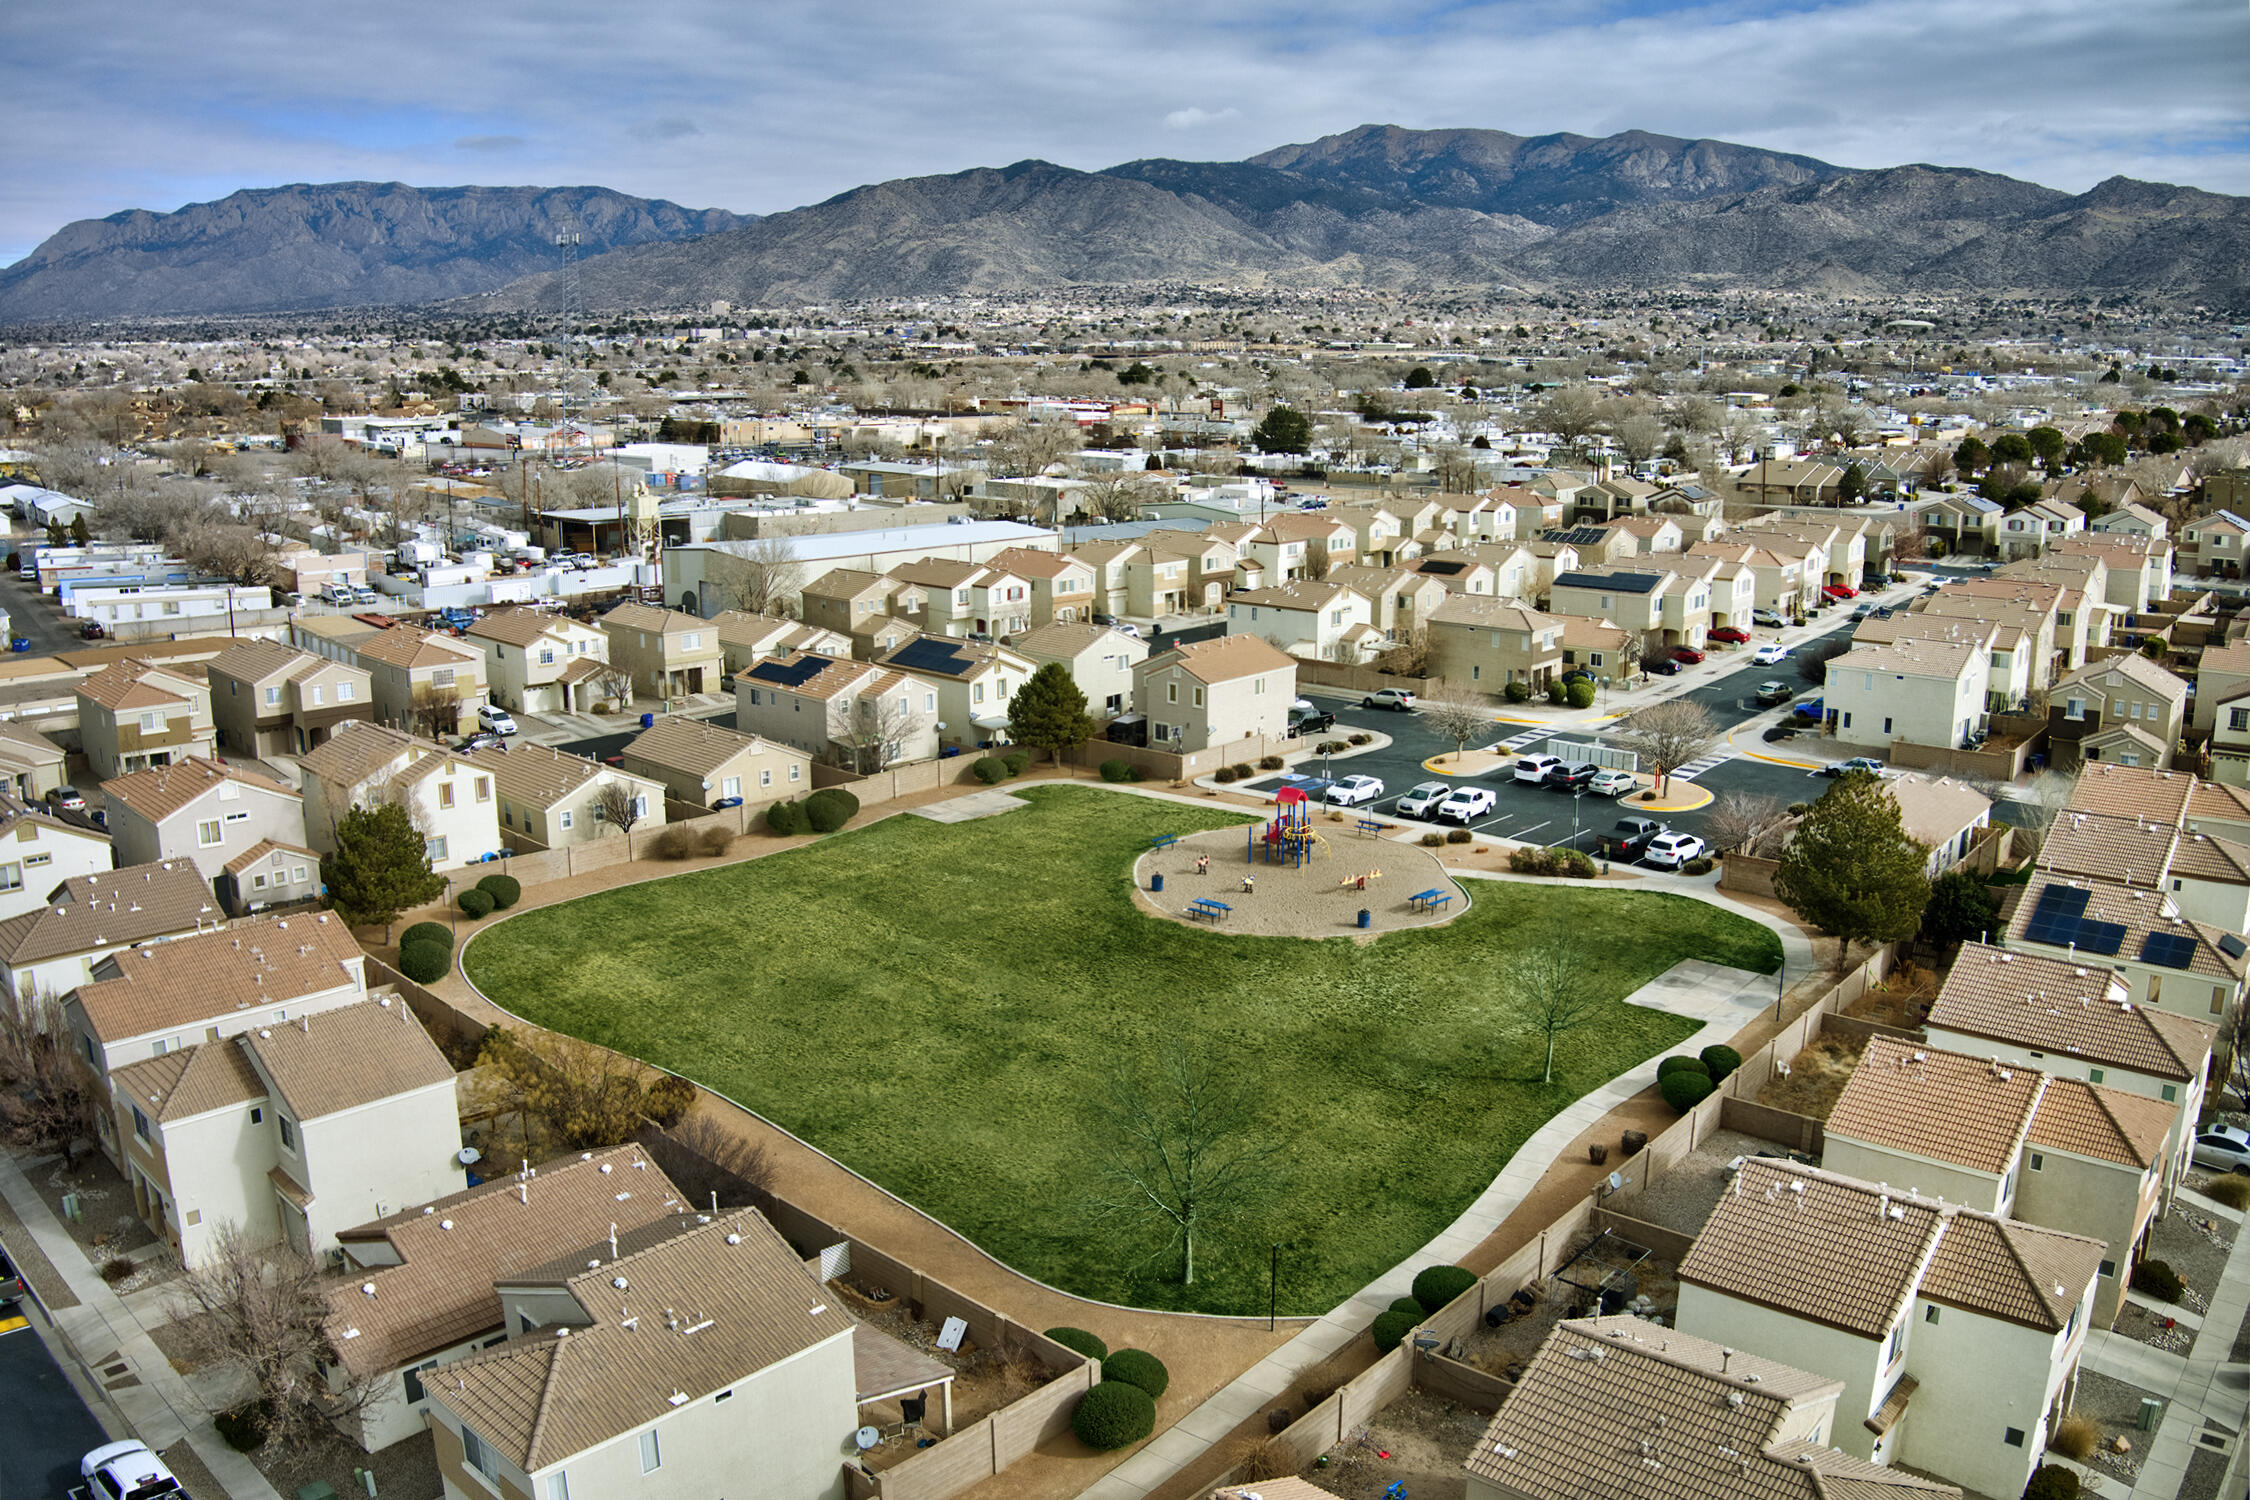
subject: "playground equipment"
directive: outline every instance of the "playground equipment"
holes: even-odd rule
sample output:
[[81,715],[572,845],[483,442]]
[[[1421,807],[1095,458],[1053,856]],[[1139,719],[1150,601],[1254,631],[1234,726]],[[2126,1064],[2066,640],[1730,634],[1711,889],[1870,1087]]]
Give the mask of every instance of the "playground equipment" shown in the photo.
[[1262,827],[1253,823],[1246,831],[1246,863],[1258,864],[1262,850],[1265,863],[1300,868],[1309,863],[1317,851],[1326,852],[1326,840],[1311,827],[1309,819],[1310,803],[1303,789],[1284,786],[1277,795],[1277,816]]

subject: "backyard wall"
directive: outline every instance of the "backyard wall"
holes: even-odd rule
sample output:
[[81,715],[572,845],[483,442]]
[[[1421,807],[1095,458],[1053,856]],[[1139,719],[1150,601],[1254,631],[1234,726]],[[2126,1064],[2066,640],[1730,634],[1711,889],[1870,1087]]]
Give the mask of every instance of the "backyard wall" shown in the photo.
[[[1388,688],[1404,689],[1419,695],[1430,691],[1430,678],[1391,674],[1370,666],[1357,666],[1300,658],[1297,667],[1297,678],[1300,685],[1320,685],[1365,694]],[[1470,695],[1481,701],[1497,702],[1493,695],[1478,693]]]

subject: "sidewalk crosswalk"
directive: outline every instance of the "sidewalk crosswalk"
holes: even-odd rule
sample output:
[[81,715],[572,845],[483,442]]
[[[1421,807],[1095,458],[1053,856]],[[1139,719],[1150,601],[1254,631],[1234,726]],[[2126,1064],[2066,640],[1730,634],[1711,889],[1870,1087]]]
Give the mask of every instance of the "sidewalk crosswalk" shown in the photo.
[[1691,781],[1702,774],[1734,758],[1736,753],[1730,750],[1707,755],[1685,764],[1670,773],[1670,779]]
[[1535,741],[1554,737],[1558,730],[1543,727],[1535,727],[1521,732],[1499,742],[1491,748],[1494,752],[1511,752],[1519,750]]

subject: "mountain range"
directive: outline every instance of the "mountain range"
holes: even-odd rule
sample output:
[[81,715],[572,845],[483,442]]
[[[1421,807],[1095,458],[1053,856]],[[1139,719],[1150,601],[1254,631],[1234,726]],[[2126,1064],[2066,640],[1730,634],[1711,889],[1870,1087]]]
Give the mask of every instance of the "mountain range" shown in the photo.
[[168,215],[128,214],[69,226],[0,276],[0,322],[428,302],[454,297],[461,312],[550,309],[564,294],[551,239],[565,200],[585,230],[573,299],[588,309],[658,308],[718,300],[769,306],[864,297],[999,292],[1102,283],[1223,282],[1241,286],[1375,286],[1411,291],[1742,286],[1878,294],[1929,292],[2131,295],[2250,309],[2250,199],[2116,177],[2075,195],[1982,171],[1921,165],[1859,170],[1754,147],[1630,132],[1603,138],[1369,126],[1234,162],[1142,160],[1091,173],[1039,161],[865,185],[814,205],[756,219],[584,189],[425,189],[355,183],[249,192]]

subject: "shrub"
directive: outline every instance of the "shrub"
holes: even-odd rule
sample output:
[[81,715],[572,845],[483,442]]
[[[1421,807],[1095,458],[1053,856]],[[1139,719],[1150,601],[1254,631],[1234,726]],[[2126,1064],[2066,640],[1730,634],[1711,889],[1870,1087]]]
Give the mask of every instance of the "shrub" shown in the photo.
[[2058,1464],[2042,1465],[2033,1475],[2024,1492],[2024,1500],[2075,1500],[2082,1493],[2080,1480],[2076,1472]]
[[1477,1279],[1475,1274],[1458,1265],[1438,1265],[1428,1267],[1417,1274],[1412,1284],[1412,1295],[1426,1312],[1434,1313],[1474,1286]]
[[1547,691],[1547,697],[1550,704],[1554,706],[1564,706],[1568,701],[1568,687],[1558,679],[1550,682]]
[[450,952],[454,942],[453,932],[448,925],[432,921],[426,921],[411,925],[401,934],[400,943],[402,951],[406,946],[420,942],[437,942]]
[[1661,1077],[1659,1081],[1659,1091],[1665,1102],[1683,1115],[1713,1093],[1714,1085],[1708,1074],[1702,1072],[1681,1070]]
[[1122,1349],[1111,1354],[1103,1362],[1103,1382],[1121,1381],[1139,1388],[1153,1399],[1160,1398],[1168,1387],[1169,1375],[1166,1366],[1155,1356],[1139,1349]]
[[266,1438],[266,1427],[263,1413],[255,1400],[232,1409],[218,1412],[213,1419],[214,1427],[223,1440],[238,1452],[249,1452],[261,1447]]
[[1743,1060],[1739,1052],[1728,1046],[1722,1044],[1705,1047],[1698,1055],[1715,1084],[1722,1081],[1741,1066]]
[[1234,764],[1231,768],[1237,780],[1250,779],[1256,775],[1255,767],[1246,761]]
[[692,855],[694,848],[694,837],[686,827],[678,825],[666,825],[657,835],[650,845],[651,852],[655,857],[668,860],[684,860]]
[[687,1079],[666,1073],[647,1088],[643,1097],[644,1110],[661,1128],[669,1129],[678,1125],[695,1103],[697,1095],[696,1086]]
[[1470,829],[1464,828],[1458,828],[1447,831],[1446,838],[1447,844],[1466,844],[1471,842],[1474,836]]
[[783,801],[774,803],[768,808],[765,816],[768,829],[778,836],[793,836],[808,833],[811,827],[800,804]]
[[1706,1077],[1710,1076],[1710,1065],[1702,1058],[1681,1054],[1667,1057],[1660,1062],[1658,1070],[1659,1079],[1679,1071],[1702,1072]]
[[1371,1331],[1377,1353],[1387,1353],[1398,1347],[1406,1337],[1422,1320],[1420,1315],[1394,1310],[1386,1310],[1374,1320]]
[[1015,749],[1001,757],[1011,777],[1022,775],[1030,763],[1031,755],[1029,751],[1021,749]]
[[1555,873],[1578,878],[1594,878],[1598,872],[1594,859],[1582,851],[1567,848],[1552,851],[1555,864]]
[[1521,704],[1529,701],[1532,691],[1528,684],[1519,680],[1508,682],[1503,689],[1503,697],[1509,704]]
[[2051,1450],[2082,1463],[2092,1460],[2099,1439],[2099,1426],[2094,1420],[2073,1411],[2062,1419],[2048,1445]]
[[2187,1288],[2183,1278],[2165,1261],[2151,1259],[2133,1270],[2130,1284],[2133,1289],[2167,1302],[2178,1303]]
[[115,1286],[130,1278],[136,1270],[134,1263],[129,1257],[119,1255],[106,1258],[99,1267],[98,1274],[107,1284]]
[[477,888],[492,894],[497,909],[504,910],[511,908],[520,901],[522,892],[521,882],[512,876],[496,873],[484,877],[477,882]]
[[698,852],[708,857],[724,855],[730,847],[735,836],[734,832],[722,824],[712,824],[705,827],[697,837]]
[[1100,763],[1099,772],[1102,781],[1110,783],[1126,783],[1140,780],[1137,770],[1128,762],[1121,759],[1110,759]]
[[1421,1303],[1411,1296],[1406,1296],[1394,1300],[1386,1310],[1408,1313],[1419,1319],[1425,1313]]
[[1700,856],[1682,865],[1682,873],[1689,876],[1697,876],[1708,874],[1714,867],[1714,860],[1708,856]]
[[1222,784],[1230,784],[1238,779],[1238,774],[1235,767],[1229,766],[1221,766],[1211,773],[1212,781]]
[[451,969],[452,953],[450,944],[423,940],[402,945],[400,952],[400,970],[409,980],[426,985],[444,977]]
[[1285,769],[1286,760],[1280,755],[1265,755],[1257,762],[1259,770],[1268,771]]
[[1341,753],[1349,747],[1346,741],[1340,740],[1330,740],[1322,742],[1315,747],[1315,752],[1324,755],[1331,755]]
[[1107,1359],[1109,1346],[1100,1337],[1086,1330],[1064,1326],[1045,1330],[1045,1336],[1058,1344],[1096,1360]]
[[1090,1447],[1100,1451],[1110,1451],[1139,1441],[1152,1433],[1156,1416],[1154,1400],[1144,1390],[1127,1382],[1105,1380],[1083,1396],[1072,1416],[1072,1431]]
[[472,919],[479,919],[491,913],[497,905],[491,893],[474,888],[461,893],[457,899],[457,905],[464,914]]
[[1594,683],[1582,679],[1578,679],[1569,684],[1567,691],[1567,705],[1573,709],[1584,709],[1592,706],[1596,697],[1596,689]]
[[1435,831],[1431,831],[1423,834],[1418,842],[1424,847],[1442,847],[1445,842],[1445,835]]
[[2233,1173],[2225,1177],[2214,1180],[2201,1190],[2204,1195],[2228,1207],[2239,1210],[2250,1209],[2250,1178]]
[[825,834],[839,830],[860,810],[857,797],[842,788],[828,788],[811,794],[804,801],[805,814],[812,831]]
[[1353,747],[1363,746],[1372,743],[1373,735],[1363,732],[1359,732],[1349,735],[1348,744]]
[[987,785],[996,784],[1007,778],[1008,770],[1004,761],[998,757],[986,756],[977,759],[972,766],[972,772],[978,780]]

